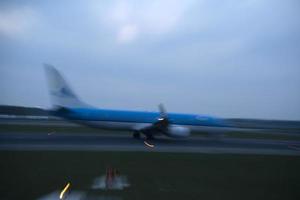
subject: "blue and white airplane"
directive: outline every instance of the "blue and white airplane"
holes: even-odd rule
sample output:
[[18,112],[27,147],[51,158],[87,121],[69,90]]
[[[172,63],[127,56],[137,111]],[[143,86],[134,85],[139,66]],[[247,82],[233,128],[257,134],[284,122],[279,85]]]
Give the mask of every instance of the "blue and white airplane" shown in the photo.
[[163,135],[174,138],[186,138],[193,132],[207,132],[214,133],[213,135],[220,133],[223,134],[225,129],[229,128],[228,124],[222,119],[209,116],[192,114],[167,113],[162,105],[159,105],[159,112],[124,111],[118,110],[98,109],[82,102],[77,96],[59,72],[52,65],[45,65],[46,73],[49,85],[50,95],[54,107],[53,114],[55,115],[80,124],[105,129],[128,131],[133,131],[133,138],[140,138],[141,134],[145,135],[147,139],[151,139],[158,135]]

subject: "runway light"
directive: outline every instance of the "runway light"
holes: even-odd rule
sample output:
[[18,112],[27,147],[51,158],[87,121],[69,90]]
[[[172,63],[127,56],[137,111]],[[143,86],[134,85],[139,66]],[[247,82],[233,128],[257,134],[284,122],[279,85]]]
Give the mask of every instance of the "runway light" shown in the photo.
[[146,141],[144,141],[144,144],[149,147],[152,148],[154,148],[154,145],[152,144],[150,144]]
[[63,197],[65,193],[68,189],[70,187],[70,183],[67,183],[67,184],[64,188],[60,194],[60,199],[63,199]]

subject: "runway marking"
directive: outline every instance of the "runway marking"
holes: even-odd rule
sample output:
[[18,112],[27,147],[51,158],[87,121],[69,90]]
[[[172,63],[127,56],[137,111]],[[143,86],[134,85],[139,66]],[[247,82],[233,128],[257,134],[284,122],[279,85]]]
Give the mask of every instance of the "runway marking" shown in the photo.
[[70,183],[67,183],[67,184],[64,188],[60,194],[59,198],[62,199],[63,199],[63,197],[65,193],[68,189],[70,187]]
[[288,148],[293,149],[299,151],[300,151],[300,147],[298,147],[295,145],[288,145]]
[[149,147],[152,148],[154,148],[154,145],[152,144],[150,144],[146,141],[144,141],[144,144]]

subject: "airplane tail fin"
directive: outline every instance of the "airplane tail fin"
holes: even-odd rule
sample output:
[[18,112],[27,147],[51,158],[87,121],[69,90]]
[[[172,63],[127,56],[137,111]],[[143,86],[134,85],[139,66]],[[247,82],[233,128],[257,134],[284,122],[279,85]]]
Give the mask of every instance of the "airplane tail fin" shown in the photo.
[[46,75],[48,81],[48,85],[52,104],[56,108],[78,108],[89,107],[84,103],[80,101],[80,100],[71,88],[63,77],[52,65],[44,64]]

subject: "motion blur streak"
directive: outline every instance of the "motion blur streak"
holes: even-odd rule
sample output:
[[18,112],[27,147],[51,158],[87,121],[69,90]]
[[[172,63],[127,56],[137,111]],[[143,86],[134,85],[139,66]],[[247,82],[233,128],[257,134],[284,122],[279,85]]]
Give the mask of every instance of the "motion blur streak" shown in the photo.
[[149,147],[154,148],[154,145],[153,144],[149,144],[147,141],[143,141],[145,142],[143,143]]
[[63,197],[65,193],[68,189],[70,187],[70,183],[68,183],[64,188],[60,194],[60,199],[63,199]]
[[300,145],[299,147],[295,145],[288,145],[289,148],[292,149],[299,151],[300,151]]

